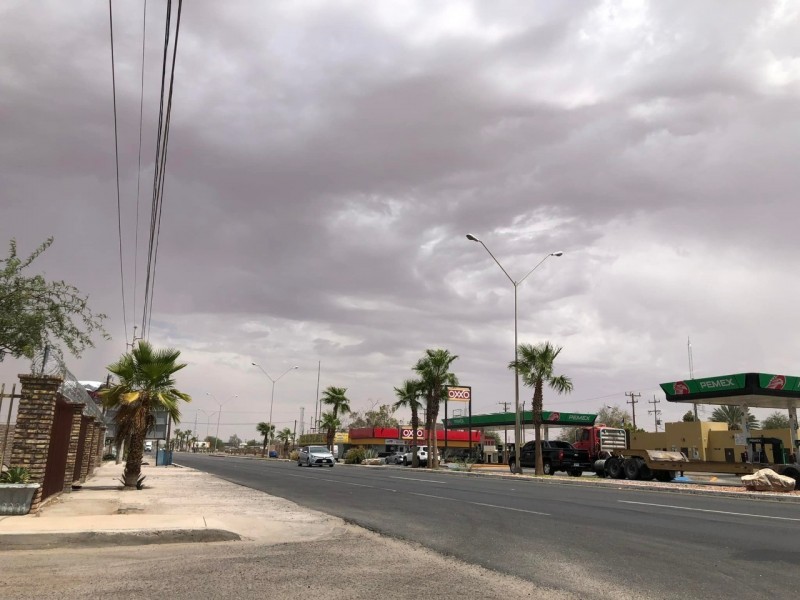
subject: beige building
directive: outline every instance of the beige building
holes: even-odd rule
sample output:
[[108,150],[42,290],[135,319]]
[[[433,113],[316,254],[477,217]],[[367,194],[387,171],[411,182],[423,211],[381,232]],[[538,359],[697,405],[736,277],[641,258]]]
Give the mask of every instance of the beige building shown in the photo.
[[[663,432],[639,432],[631,434],[630,445],[631,449],[681,451],[692,460],[732,462],[741,462],[746,445],[744,432],[728,430],[727,424],[715,422],[676,422],[667,423]],[[791,451],[791,437],[789,429],[771,430],[754,430],[749,431],[749,437],[781,438],[785,450]],[[784,462],[772,456],[772,449],[769,444],[766,448],[768,462]]]

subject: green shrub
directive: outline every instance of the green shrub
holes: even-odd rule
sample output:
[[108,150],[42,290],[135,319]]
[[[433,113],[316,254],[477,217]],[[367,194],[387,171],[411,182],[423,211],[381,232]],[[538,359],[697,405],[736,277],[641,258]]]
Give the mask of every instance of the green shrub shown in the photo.
[[367,459],[378,458],[378,453],[376,449],[370,448],[371,449],[366,449],[364,453],[364,458]]
[[366,452],[363,447],[359,447],[355,448],[351,448],[346,452],[345,457],[345,464],[361,464],[365,457]]
[[30,478],[30,473],[25,467],[10,467],[7,471],[0,474],[0,483],[19,484],[25,484],[29,482]]

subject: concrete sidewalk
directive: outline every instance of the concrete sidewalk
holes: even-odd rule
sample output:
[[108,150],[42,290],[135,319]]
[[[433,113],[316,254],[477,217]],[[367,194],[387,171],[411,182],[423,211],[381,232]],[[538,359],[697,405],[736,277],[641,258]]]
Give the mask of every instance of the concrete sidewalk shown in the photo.
[[142,466],[142,474],[146,476],[144,490],[125,490],[119,480],[124,466],[109,462],[98,468],[95,475],[78,490],[63,494],[44,505],[36,514],[0,517],[0,549],[50,547],[65,543],[81,542],[85,545],[162,543],[170,542],[250,540],[266,544],[316,540],[331,536],[342,523],[339,519],[301,509],[289,501],[233,484],[196,470],[174,466]]

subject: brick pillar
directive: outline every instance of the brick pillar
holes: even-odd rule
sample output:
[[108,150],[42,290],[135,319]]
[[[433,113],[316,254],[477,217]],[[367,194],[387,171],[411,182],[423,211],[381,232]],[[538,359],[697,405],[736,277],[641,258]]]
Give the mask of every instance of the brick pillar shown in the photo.
[[89,448],[89,463],[87,476],[93,475],[98,463],[98,455],[97,448],[100,431],[100,425],[97,421],[93,422],[92,436]]
[[[11,454],[10,466],[25,467],[30,472],[30,482],[43,484],[45,475],[55,413],[58,389],[63,379],[56,377],[24,374],[18,376],[21,383],[21,397],[18,407],[17,420]],[[39,487],[33,499],[31,512],[38,510],[42,494],[42,487]]]
[[102,467],[102,459],[105,446],[105,440],[107,427],[100,423],[98,433],[97,456],[97,465]]
[[87,477],[90,473],[90,464],[92,460],[92,455],[93,441],[96,429],[95,418],[93,417],[89,417],[87,423],[84,442],[81,467],[81,473],[80,482],[82,483],[86,481]]
[[83,404],[71,404],[72,412],[72,420],[67,460],[65,471],[63,492],[71,492],[74,479],[74,473],[78,452],[78,446],[80,433]]

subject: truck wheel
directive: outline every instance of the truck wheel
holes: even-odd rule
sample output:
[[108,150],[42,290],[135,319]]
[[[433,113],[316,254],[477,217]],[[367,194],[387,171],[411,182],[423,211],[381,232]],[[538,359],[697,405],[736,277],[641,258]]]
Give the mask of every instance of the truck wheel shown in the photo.
[[628,458],[623,461],[623,469],[626,477],[630,480],[638,480],[640,477],[640,459],[636,458]]
[[553,469],[551,463],[548,461],[544,461],[543,464],[543,471],[545,475],[553,475]]
[[652,469],[651,469],[642,461],[640,465],[639,470],[640,480],[645,481],[651,481],[654,477],[654,473]]
[[800,490],[800,471],[791,467],[784,470],[781,474],[787,476],[792,477],[795,481],[795,490]]
[[675,476],[675,471],[659,470],[655,470],[655,476],[656,480],[662,482],[669,482],[673,480]]
[[572,469],[569,474],[574,477],[581,477],[583,473],[583,471],[579,469]]
[[621,459],[617,457],[612,457],[607,459],[606,459],[604,467],[605,471],[609,477],[616,479],[625,479],[625,472],[623,468],[623,463]]

